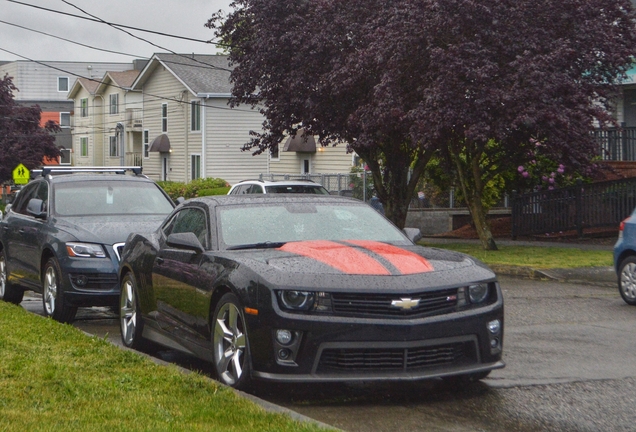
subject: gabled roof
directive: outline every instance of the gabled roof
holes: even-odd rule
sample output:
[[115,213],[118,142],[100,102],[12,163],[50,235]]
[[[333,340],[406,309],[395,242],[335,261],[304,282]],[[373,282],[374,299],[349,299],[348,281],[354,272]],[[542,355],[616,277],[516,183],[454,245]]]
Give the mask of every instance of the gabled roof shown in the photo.
[[182,54],[172,54],[158,53],[153,56],[132,86],[132,90],[141,90],[143,85],[159,65],[163,66],[171,73],[195,96],[202,97],[206,96],[215,97],[229,97],[231,92],[231,85],[229,80],[231,69],[228,65],[227,56],[219,55]]
[[96,90],[97,93],[103,91],[102,86],[106,87],[111,81],[114,86],[125,90],[129,90],[141,71],[137,70],[127,70],[129,71],[116,72],[112,71],[106,72],[101,82]]
[[73,86],[69,92],[68,91],[67,99],[74,99],[77,93],[83,88],[91,95],[95,95],[97,89],[101,82],[100,80],[91,79],[80,77],[75,82]]

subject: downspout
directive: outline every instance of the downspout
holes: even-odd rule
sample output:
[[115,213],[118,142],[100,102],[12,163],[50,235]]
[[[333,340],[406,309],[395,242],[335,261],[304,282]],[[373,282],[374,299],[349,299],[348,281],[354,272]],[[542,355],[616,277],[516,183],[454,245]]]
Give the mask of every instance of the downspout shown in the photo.
[[202,115],[201,124],[201,129],[202,127],[201,136],[202,141],[201,144],[201,177],[206,179],[206,107],[209,96],[206,96],[205,101],[202,105],[201,110],[202,108],[201,117]]

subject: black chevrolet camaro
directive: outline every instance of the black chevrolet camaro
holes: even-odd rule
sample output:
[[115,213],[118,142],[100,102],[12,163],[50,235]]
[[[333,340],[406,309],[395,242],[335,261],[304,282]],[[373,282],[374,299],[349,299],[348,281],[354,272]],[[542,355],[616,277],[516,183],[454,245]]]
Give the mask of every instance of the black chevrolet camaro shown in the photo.
[[477,259],[459,253],[414,245],[414,231],[398,229],[370,206],[357,200],[330,196],[213,196],[193,199],[177,207],[153,234],[130,234],[120,261],[120,319],[123,344],[140,349],[152,342],[213,362],[220,381],[236,388],[245,388],[254,379],[296,382],[327,381],[416,380],[437,377],[485,378],[491,370],[502,367],[503,299],[495,274]]

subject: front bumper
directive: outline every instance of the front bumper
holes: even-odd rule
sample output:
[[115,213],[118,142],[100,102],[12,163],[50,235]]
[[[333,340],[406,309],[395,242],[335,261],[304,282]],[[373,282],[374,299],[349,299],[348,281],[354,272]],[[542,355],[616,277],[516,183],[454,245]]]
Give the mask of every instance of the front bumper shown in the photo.
[[[503,333],[503,301],[476,309],[417,319],[352,318],[305,316],[283,312],[276,308],[270,312],[260,313],[257,322],[248,323],[252,365],[252,377],[260,379],[293,382],[378,381],[408,381],[458,375],[479,373],[505,367],[502,361]],[[293,341],[286,345],[280,344],[275,337],[277,329],[285,329],[294,333]],[[488,323],[499,319],[501,329],[495,334],[489,331]],[[289,351],[288,358],[281,360],[280,349]]]
[[99,258],[73,258],[67,257],[60,260],[60,265],[64,302],[71,306],[83,307],[98,306],[117,306],[119,301],[118,263],[115,257]]

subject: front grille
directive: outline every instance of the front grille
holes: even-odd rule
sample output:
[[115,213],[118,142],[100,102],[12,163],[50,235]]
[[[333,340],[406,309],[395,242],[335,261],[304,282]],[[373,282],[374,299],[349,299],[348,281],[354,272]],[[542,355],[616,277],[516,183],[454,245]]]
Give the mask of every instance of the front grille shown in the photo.
[[[397,316],[413,317],[422,316],[438,315],[455,311],[457,307],[457,288],[441,290],[404,295],[398,294],[363,294],[331,293],[333,309],[336,314],[347,315]],[[391,305],[395,301],[403,301],[403,299],[420,300],[417,305],[410,308],[402,308]]]
[[72,284],[79,289],[90,290],[111,290],[117,287],[118,281],[117,275],[113,274],[93,273],[84,273],[80,274],[71,274],[70,277]]
[[117,257],[117,260],[120,261],[124,249],[125,243],[117,243],[113,245],[113,249]]
[[320,359],[317,372],[321,373],[336,372],[353,372],[357,371],[374,372],[400,372],[413,372],[434,367],[477,363],[476,345],[470,341],[439,345],[403,348],[332,348],[323,350]]

